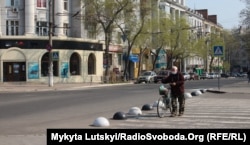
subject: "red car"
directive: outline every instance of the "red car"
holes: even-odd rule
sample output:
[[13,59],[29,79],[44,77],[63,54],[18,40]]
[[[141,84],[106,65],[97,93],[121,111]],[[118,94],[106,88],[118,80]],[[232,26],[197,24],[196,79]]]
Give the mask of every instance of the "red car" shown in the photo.
[[154,78],[154,83],[157,83],[162,81],[162,79],[169,76],[171,72],[170,70],[161,70],[161,72],[160,70]]

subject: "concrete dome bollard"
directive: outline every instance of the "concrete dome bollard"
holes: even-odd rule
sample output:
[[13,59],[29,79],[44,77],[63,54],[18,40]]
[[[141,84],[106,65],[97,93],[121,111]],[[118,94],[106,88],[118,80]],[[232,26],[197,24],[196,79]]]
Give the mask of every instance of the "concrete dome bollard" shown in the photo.
[[117,112],[113,115],[113,119],[118,120],[123,120],[127,119],[127,117],[125,113],[123,112]]
[[202,94],[200,90],[199,89],[195,89],[191,91],[191,95],[194,96],[198,96]]
[[99,117],[95,119],[93,123],[93,126],[101,127],[110,126],[110,124],[107,118],[103,117]]
[[201,89],[200,91],[203,93],[204,93],[208,90],[206,89]]
[[192,92],[191,91],[191,95],[194,96],[198,96],[198,93],[197,95],[196,91]]
[[195,92],[191,92],[192,97],[193,96],[197,96],[197,95]]
[[198,96],[202,94],[203,93],[199,90],[196,90],[195,92],[197,95]]
[[132,107],[131,109],[130,107],[128,114],[133,115],[141,115],[142,113],[140,108],[136,107]]
[[146,104],[142,106],[142,110],[152,110],[153,108],[150,104]]
[[191,93],[184,93],[184,97],[188,99],[188,98],[192,98],[192,97]]

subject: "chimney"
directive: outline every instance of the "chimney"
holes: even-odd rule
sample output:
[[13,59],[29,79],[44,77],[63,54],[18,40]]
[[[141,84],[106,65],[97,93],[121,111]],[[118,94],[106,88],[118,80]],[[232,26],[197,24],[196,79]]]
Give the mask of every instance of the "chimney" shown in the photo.
[[217,25],[217,15],[208,15],[208,20],[212,22]]

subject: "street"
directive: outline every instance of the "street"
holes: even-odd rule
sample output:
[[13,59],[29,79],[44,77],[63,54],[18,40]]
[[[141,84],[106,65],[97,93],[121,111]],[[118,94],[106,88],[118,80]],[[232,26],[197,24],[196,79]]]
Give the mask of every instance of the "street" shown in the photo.
[[[28,136],[44,135],[47,128],[93,128],[92,123],[98,117],[102,116],[110,119],[111,128],[197,128],[250,128],[250,115],[249,117],[250,108],[248,104],[250,103],[249,94],[229,94],[227,95],[208,93],[188,99],[187,98],[185,115],[183,117],[171,118],[158,118],[156,115],[156,110],[148,111],[144,111],[142,116],[137,117],[133,117],[126,120],[112,120],[114,113],[120,111],[127,113],[130,108],[135,106],[140,108],[145,104],[152,104],[159,98],[158,91],[159,84],[133,84],[128,85],[94,88],[90,88],[81,90],[40,92],[10,93],[0,94],[0,126],[1,130],[0,135],[0,141],[7,138],[3,136],[17,136],[21,135]],[[186,90],[202,88],[216,88],[218,80],[210,80],[186,81]],[[236,79],[220,79],[221,88],[236,84],[246,80],[234,78]]]

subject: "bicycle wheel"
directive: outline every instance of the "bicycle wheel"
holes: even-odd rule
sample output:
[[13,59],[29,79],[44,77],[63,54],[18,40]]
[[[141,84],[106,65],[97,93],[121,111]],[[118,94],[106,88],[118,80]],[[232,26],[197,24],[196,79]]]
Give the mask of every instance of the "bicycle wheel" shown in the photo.
[[163,97],[161,97],[158,99],[157,110],[158,117],[162,118],[168,115],[168,114],[170,115],[172,108],[171,110],[170,99]]

